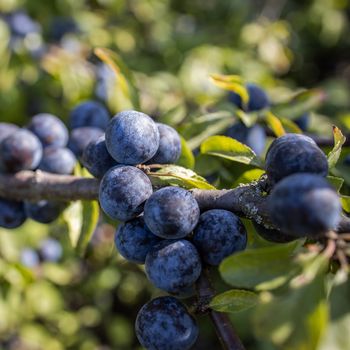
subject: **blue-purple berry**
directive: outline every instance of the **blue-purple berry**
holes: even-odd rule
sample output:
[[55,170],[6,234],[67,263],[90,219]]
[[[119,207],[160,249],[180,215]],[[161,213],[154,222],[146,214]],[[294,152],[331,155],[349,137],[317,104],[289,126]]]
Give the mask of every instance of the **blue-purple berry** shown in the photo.
[[76,165],[77,160],[73,152],[69,148],[64,148],[46,147],[44,150],[42,159],[39,165],[38,169],[46,172],[58,174],[67,175],[72,174]]

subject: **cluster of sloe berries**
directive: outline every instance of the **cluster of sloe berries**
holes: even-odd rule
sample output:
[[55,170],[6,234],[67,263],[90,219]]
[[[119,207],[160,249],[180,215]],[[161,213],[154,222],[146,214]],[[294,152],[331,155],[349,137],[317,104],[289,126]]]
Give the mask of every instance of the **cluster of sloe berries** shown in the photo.
[[246,230],[238,217],[229,211],[221,210],[209,210],[201,215],[197,202],[190,192],[182,188],[168,186],[153,192],[152,183],[146,174],[136,166],[143,164],[169,164],[177,161],[181,153],[181,144],[180,137],[174,129],[164,124],[157,124],[148,115],[135,111],[123,111],[112,118],[106,129],[105,138],[99,142],[90,143],[83,155],[83,162],[97,178],[103,174],[93,169],[96,168],[107,172],[103,175],[100,186],[99,197],[100,204],[105,213],[113,219],[123,222],[118,226],[115,238],[115,243],[118,251],[126,260],[139,264],[144,264],[147,277],[155,286],[172,295],[157,298],[149,302],[140,310],[136,322],[136,333],[140,343],[148,349],[188,349],[195,343],[198,333],[196,322],[179,300],[174,297],[188,297],[194,293],[194,285],[202,272],[202,264],[217,265],[226,257],[245,248],[247,240]]
[[[64,123],[56,116],[46,113],[41,113],[32,117],[28,125],[24,128],[20,128],[13,124],[7,123],[0,123],[0,172],[12,174],[23,170],[39,170],[55,174],[68,175],[73,173],[78,159],[83,163],[83,154],[89,143],[104,137],[104,131],[110,119],[107,109],[99,103],[94,101],[87,101],[80,104],[73,109],[69,118],[70,134]],[[0,198],[0,227],[12,229],[18,227],[23,224],[27,217],[41,223],[47,224],[57,219],[67,203],[55,201],[55,199],[32,202],[27,201],[23,202]],[[90,169],[87,163],[87,168],[95,175],[94,169]],[[91,154],[86,156],[89,162]],[[103,171],[99,168],[99,172]]]

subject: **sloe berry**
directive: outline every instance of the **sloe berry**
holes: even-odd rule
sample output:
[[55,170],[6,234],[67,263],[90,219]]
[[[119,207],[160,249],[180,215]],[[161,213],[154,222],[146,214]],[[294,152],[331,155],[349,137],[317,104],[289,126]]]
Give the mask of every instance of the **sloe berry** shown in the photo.
[[106,131],[106,145],[109,152],[114,159],[119,163],[131,165],[134,165],[146,162],[156,154],[159,146],[159,132],[156,124],[150,117],[143,113],[135,111],[124,111],[117,114],[110,122]]
[[309,113],[305,113],[293,121],[297,124],[302,131],[306,131],[309,127],[310,121],[310,115]]
[[313,174],[293,174],[280,181],[273,189],[268,199],[268,208],[272,221],[281,231],[293,236],[300,237],[306,236],[309,237],[316,237],[321,236],[331,229],[335,229],[341,218],[341,206],[339,198],[335,190],[323,177]]
[[62,256],[62,246],[58,240],[51,238],[47,238],[40,243],[39,253],[41,257],[44,261],[57,262]]
[[[248,112],[258,111],[263,109],[269,107],[270,103],[269,99],[265,91],[259,86],[255,84],[251,83],[247,83],[245,87],[246,87],[249,97],[248,104],[246,110]],[[242,99],[239,95],[234,92],[229,92],[229,100],[239,108],[243,109]]]
[[37,253],[34,249],[30,248],[24,248],[21,252],[20,260],[23,265],[29,268],[33,268],[39,265],[40,263],[39,257]]
[[108,124],[110,118],[107,110],[101,103],[94,101],[87,101],[80,104],[73,109],[70,115],[69,122],[70,129],[74,129],[84,127],[93,127],[105,130]]
[[21,202],[0,198],[0,227],[11,229],[17,228],[23,224],[26,219],[26,216],[24,208],[23,202]]
[[1,122],[0,125],[0,143],[7,137],[19,129],[16,125],[9,123],[5,123]]
[[159,147],[156,153],[147,163],[150,164],[170,164],[175,163],[179,158],[181,154],[181,140],[179,135],[175,129],[165,124],[157,123],[158,128],[160,137],[159,142]]
[[2,172],[13,173],[23,170],[33,170],[39,165],[42,155],[43,150],[40,141],[33,133],[28,130],[23,129],[19,129],[4,139],[0,144],[0,169]]
[[71,133],[68,145],[68,148],[74,153],[76,157],[80,158],[88,144],[93,141],[104,135],[104,133],[100,128],[90,127],[81,127],[74,129]]
[[213,209],[205,212],[200,216],[198,224],[194,230],[193,243],[198,250],[202,258],[207,264],[216,266],[220,264],[223,259],[234,253],[245,249],[247,242],[247,233],[240,219],[232,213],[226,210],[217,209]]
[[135,327],[137,337],[143,347],[150,350],[188,350],[195,344],[199,331],[195,319],[189,314],[185,306],[175,298],[170,296],[161,296],[150,301],[142,307],[138,313],[136,320]]
[[62,121],[54,115],[46,113],[42,113],[34,116],[29,124],[27,128],[37,136],[42,143],[43,147],[49,146],[62,147],[66,147],[68,140],[68,131],[66,127]]
[[274,184],[285,177],[294,173],[314,173],[322,176],[326,176],[328,172],[328,166],[327,157],[311,138],[307,136],[298,134],[286,134],[276,139],[275,139],[269,148],[266,157],[266,172],[271,183]]
[[154,235],[145,225],[142,215],[125,223],[119,226],[115,236],[115,242],[117,249],[122,256],[129,261],[139,264],[144,264],[147,254],[154,245],[160,242],[160,238]]
[[145,267],[147,276],[152,283],[158,288],[171,293],[178,293],[186,290],[196,282],[201,272],[201,262],[200,257],[194,245],[186,240],[163,240],[152,248],[146,256]]
[[136,217],[143,211],[144,202],[152,195],[152,185],[148,177],[140,170],[131,166],[117,166],[110,169],[103,177],[100,185],[99,196],[100,204],[104,212],[113,219],[123,221],[127,221]]
[[67,148],[46,147],[44,150],[42,159],[39,165],[38,169],[46,172],[67,175],[72,174],[74,170],[77,160],[75,156],[72,151]]
[[156,235],[163,238],[174,239],[183,238],[192,232],[199,219],[200,211],[197,202],[189,191],[178,187],[172,187],[165,187],[153,193],[151,197],[146,202],[144,210],[144,217],[147,227]]
[[91,141],[85,149],[83,153],[81,161],[85,168],[94,176],[98,178],[102,178],[105,173],[111,168],[117,165],[117,163],[110,155],[107,150],[105,141],[105,137],[104,135],[95,140]]
[[45,224],[51,223],[57,219],[64,208],[66,204],[59,202],[44,200],[37,202],[25,202],[25,211],[27,216],[33,220]]

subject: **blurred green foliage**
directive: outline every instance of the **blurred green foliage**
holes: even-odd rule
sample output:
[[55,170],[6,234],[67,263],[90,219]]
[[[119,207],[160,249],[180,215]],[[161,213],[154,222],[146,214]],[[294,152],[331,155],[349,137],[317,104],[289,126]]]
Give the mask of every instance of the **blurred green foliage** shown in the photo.
[[[0,0],[0,120],[24,125],[37,112],[51,112],[66,121],[70,110],[76,103],[88,98],[99,99],[107,105],[111,114],[134,105],[137,97],[142,111],[177,128],[188,141],[189,148],[196,150],[204,139],[222,131],[237,120],[234,108],[226,102],[226,92],[214,85],[209,76],[213,74],[235,74],[264,86],[276,107],[276,115],[293,119],[293,111],[284,109],[283,103],[301,88],[321,88],[328,97],[320,106],[318,99],[311,121],[311,131],[331,135],[331,124],[336,124],[346,131],[350,131],[350,67],[349,0],[267,1],[185,0],[54,0],[50,1],[28,0]],[[147,281],[141,267],[125,262],[113,249],[113,238],[116,224],[101,218],[84,258],[76,254],[66,226],[75,218],[74,206],[59,221],[47,226],[28,221],[22,228],[12,231],[0,230],[0,348],[22,350],[59,349],[140,349],[134,334],[133,323],[139,308],[152,297],[159,294]],[[195,163],[190,149],[186,149],[179,164],[207,177],[220,173],[212,182],[216,187],[229,187],[258,178],[262,172],[246,164],[241,165],[205,154],[197,155]],[[63,255],[58,262],[41,261],[29,267],[21,263],[21,255],[26,248],[38,251],[41,241],[48,236],[57,238],[63,248]],[[232,316],[248,350],[272,350],[277,348],[269,342],[257,337],[251,325],[255,307]],[[22,35],[15,34],[9,23],[9,15],[24,10],[37,24],[37,29]],[[200,320],[202,332],[195,349],[218,349],[218,344],[208,320],[204,316]],[[93,53],[96,47],[108,48],[115,52],[121,73],[117,75]],[[251,246],[265,246],[269,244],[256,236],[248,223]],[[124,78],[127,74],[127,91],[138,94],[134,99],[126,98]],[[217,277],[217,288],[223,292],[228,287]],[[260,311],[254,324],[259,324],[265,315]],[[270,117],[265,120],[273,128],[275,120]],[[187,171],[188,181],[195,181]],[[338,175],[346,173],[340,166]],[[344,293],[340,285],[336,293]],[[272,324],[266,326],[273,333]],[[328,334],[327,341],[331,341],[332,335]],[[292,125],[282,123],[285,128]]]

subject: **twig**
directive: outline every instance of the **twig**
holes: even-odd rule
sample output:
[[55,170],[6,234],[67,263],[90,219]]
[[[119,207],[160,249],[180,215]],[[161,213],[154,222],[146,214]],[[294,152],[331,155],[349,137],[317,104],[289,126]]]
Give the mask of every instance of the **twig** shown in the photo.
[[[243,350],[245,349],[239,337],[236,333],[230,320],[227,314],[218,312],[210,309],[209,312],[210,317],[215,327],[216,332],[219,339],[222,345],[223,349],[230,350]],[[199,302],[204,301],[206,304],[215,295],[215,291],[212,286],[209,280],[207,271],[203,270],[201,275],[196,285],[197,289],[197,293],[199,298]]]

